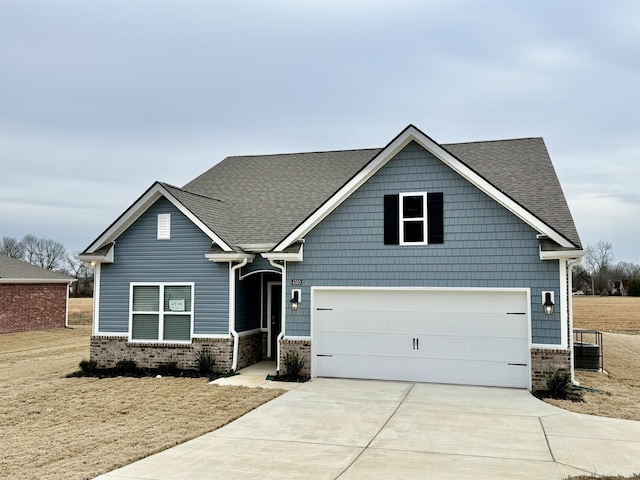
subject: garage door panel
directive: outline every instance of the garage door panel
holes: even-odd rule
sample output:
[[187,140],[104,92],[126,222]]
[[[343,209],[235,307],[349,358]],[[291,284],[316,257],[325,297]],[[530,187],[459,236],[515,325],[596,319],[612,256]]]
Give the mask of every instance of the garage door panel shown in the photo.
[[314,358],[316,375],[375,379],[527,387],[529,378],[528,313],[526,291],[405,290],[364,290],[315,290],[314,295]]

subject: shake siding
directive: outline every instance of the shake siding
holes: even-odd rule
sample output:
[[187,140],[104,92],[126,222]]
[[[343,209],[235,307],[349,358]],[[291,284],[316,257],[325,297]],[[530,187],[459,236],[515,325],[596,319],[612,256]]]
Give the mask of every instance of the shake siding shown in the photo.
[[[541,295],[542,290],[553,290],[559,300],[559,267],[557,261],[540,261],[536,231],[449,168],[416,143],[411,143],[306,236],[303,263],[287,263],[287,278],[302,279],[303,301],[297,312],[286,311],[286,336],[310,336],[310,286],[429,287],[482,287],[531,288],[532,342],[560,344],[560,307],[550,317],[542,314]],[[384,245],[383,216],[385,194],[424,192],[444,192],[444,243],[424,246]],[[286,285],[288,298],[292,287]]]
[[[99,329],[100,333],[128,333],[129,309],[129,282],[195,282],[194,317],[194,334],[228,334],[228,263],[214,264],[203,256],[211,247],[211,240],[166,199],[162,198],[153,205],[116,240],[114,264],[103,264],[101,270]],[[171,240],[157,240],[157,217],[159,213],[171,213]]]

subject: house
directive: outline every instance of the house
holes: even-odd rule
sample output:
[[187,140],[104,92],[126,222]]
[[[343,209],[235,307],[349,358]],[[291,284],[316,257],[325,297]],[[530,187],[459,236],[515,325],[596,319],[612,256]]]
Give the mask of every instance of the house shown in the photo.
[[440,145],[411,124],[383,148],[227,158],[181,188],[155,182],[79,256],[95,266],[95,301],[91,358],[106,367],[126,357],[148,367],[173,359],[183,367],[193,366],[195,353],[206,347],[215,354],[218,368],[233,371],[265,358],[275,358],[278,371],[290,351],[304,359],[307,375],[322,376],[542,388],[547,372],[571,368],[572,306],[571,268],[582,256],[581,242],[542,138]]
[[26,262],[0,254],[0,333],[6,333],[62,327],[68,326],[68,292],[70,284],[76,280],[63,274],[44,269]]

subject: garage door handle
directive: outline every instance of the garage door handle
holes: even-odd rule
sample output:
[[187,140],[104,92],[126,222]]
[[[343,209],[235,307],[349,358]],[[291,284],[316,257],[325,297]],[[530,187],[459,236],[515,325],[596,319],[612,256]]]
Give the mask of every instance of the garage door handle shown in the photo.
[[419,350],[419,338],[414,338],[412,339],[413,345],[413,350]]
[[412,339],[413,345],[413,350],[417,349],[416,348],[416,339],[414,338]]
[[320,357],[332,357],[332,355],[324,354],[318,354],[315,356]]
[[527,364],[521,363],[520,363],[508,363],[509,366],[525,366],[526,368]]

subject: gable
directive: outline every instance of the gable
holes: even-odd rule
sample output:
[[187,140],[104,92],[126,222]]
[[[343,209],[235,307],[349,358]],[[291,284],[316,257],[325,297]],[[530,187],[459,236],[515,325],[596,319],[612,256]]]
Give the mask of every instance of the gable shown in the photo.
[[[457,173],[506,208],[513,214],[528,224],[542,235],[549,238],[563,248],[580,248],[580,243],[562,191],[557,182],[547,193],[551,195],[540,198],[543,206],[539,208],[546,213],[555,206],[560,207],[568,214],[561,217],[568,223],[563,230],[557,230],[550,226],[548,221],[535,215],[526,205],[536,203],[540,195],[530,198],[525,195],[519,195],[526,203],[522,205],[504,191],[497,187],[477,172],[416,128],[410,125],[373,158],[365,167],[276,246],[274,251],[281,251],[292,243],[300,239],[313,228],[389,161],[405,147],[412,142],[416,142]],[[507,163],[506,167],[513,177],[518,177],[519,181],[511,184],[508,191],[517,190],[520,184],[527,181],[537,184],[542,181],[539,177],[520,179],[518,169]],[[543,144],[542,145],[547,161],[543,158],[537,158],[540,154],[540,149],[537,150],[536,160],[541,162],[541,170],[551,166],[551,173],[545,173],[556,177]],[[502,153],[508,160],[512,155]],[[573,237],[573,244],[569,237]]]

